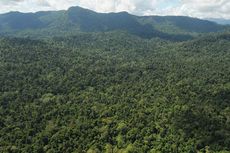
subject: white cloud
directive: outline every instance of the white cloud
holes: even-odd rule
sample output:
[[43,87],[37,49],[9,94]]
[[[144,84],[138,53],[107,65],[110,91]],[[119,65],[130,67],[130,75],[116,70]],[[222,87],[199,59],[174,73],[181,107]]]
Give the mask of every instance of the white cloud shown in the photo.
[[76,6],[76,5],[94,10],[100,12],[112,12],[127,11],[131,13],[140,14],[138,15],[143,14],[147,10],[154,10],[157,6],[159,4],[163,1],[166,1],[164,0],[77,0],[79,1],[73,0],[22,0],[0,0],[0,12],[16,11],[29,12],[35,12],[39,10],[57,10],[66,9],[70,7],[71,6]]
[[76,6],[76,5],[94,10],[100,12],[112,12],[127,11],[134,14],[141,15],[181,15],[197,17],[204,18],[226,18],[230,19],[230,0],[0,0],[0,13],[11,11],[34,12],[42,10],[60,10],[69,8],[71,6]]
[[114,12],[127,11],[131,13],[139,14],[143,14],[146,9],[152,9],[156,8],[159,3],[163,1],[164,0],[77,0],[79,1],[73,0],[59,0],[57,4],[57,1],[55,0],[46,0],[51,4],[52,8],[57,9],[66,9],[71,6],[77,5],[83,7],[100,12]]
[[52,7],[49,5],[49,1],[43,0],[0,0],[0,12],[6,12],[13,11],[30,12],[34,12],[42,10],[48,10]]
[[194,17],[205,18],[221,18],[230,19],[230,1],[228,0],[180,0],[180,5],[171,8],[165,9],[162,12],[165,14],[178,15],[192,16]]

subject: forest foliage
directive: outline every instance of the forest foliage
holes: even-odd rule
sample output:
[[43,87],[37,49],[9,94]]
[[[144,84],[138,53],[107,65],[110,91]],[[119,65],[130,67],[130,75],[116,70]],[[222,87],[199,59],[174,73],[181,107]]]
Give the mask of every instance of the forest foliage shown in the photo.
[[0,38],[0,152],[32,152],[40,153],[44,152],[53,153],[75,152],[80,153],[84,152],[91,153],[103,152],[108,153],[137,153],[146,152],[155,153],[159,152],[170,153],[187,152],[191,153],[202,152],[230,152],[230,47],[230,34],[215,35],[184,42],[172,42],[159,39],[144,39],[124,33],[113,32],[111,33],[96,33],[80,34],[70,37],[59,37],[43,40],[33,40],[26,38]]

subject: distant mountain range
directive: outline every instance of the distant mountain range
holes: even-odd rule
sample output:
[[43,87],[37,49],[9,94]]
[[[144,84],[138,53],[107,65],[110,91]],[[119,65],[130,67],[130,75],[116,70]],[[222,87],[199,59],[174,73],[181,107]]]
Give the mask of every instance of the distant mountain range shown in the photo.
[[218,23],[218,24],[225,25],[230,25],[230,19],[226,19],[216,18],[208,18],[207,20]]
[[145,38],[153,38],[157,37],[163,39],[179,41],[191,39],[195,36],[205,33],[216,32],[220,32],[225,30],[227,26],[220,25],[216,23],[206,20],[204,20],[182,16],[138,16],[132,15],[126,12],[112,13],[99,13],[86,9],[79,7],[72,7],[65,11],[52,11],[32,13],[28,13],[12,12],[5,14],[0,15],[0,35],[29,36],[41,37],[58,36],[67,35],[82,32],[98,32],[119,31],[123,31]]

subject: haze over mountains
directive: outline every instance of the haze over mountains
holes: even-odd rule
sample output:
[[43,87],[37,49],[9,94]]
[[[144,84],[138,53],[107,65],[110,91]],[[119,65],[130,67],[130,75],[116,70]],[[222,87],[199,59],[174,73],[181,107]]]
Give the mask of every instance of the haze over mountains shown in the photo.
[[207,20],[218,23],[219,24],[226,25],[230,25],[230,20],[228,19],[214,18],[207,18]]
[[112,13],[99,13],[86,9],[79,7],[72,7],[65,11],[52,11],[32,13],[28,13],[12,12],[5,14],[0,15],[0,34],[9,35],[28,36],[26,35],[43,36],[55,36],[66,34],[68,33],[71,34],[82,32],[98,32],[119,31],[123,31],[139,36],[143,38],[151,38],[158,37],[163,39],[174,40],[186,40],[190,39],[198,34],[208,33],[213,32],[222,32],[226,30],[226,26],[220,25],[210,21],[193,18],[182,16],[136,16],[126,13],[128,12]]

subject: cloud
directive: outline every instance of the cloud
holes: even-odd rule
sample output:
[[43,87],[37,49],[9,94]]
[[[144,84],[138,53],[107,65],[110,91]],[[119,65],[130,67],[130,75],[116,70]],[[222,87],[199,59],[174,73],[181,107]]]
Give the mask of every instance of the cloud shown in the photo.
[[165,0],[161,0],[117,0],[77,0],[79,1],[73,0],[59,0],[58,4],[56,0],[46,0],[56,9],[66,9],[71,6],[77,5],[83,7],[100,12],[114,12],[127,11],[131,13],[140,14],[142,14],[147,10],[156,8],[158,4]]
[[51,9],[51,5],[50,5],[48,0],[0,0],[0,12],[4,13],[6,12],[13,11],[30,12],[34,12],[42,10],[49,10]]
[[0,0],[0,12],[2,13],[11,11],[34,12],[44,10],[58,10],[67,9],[72,6],[79,6],[94,10],[100,12],[112,12],[127,11],[133,14],[140,15],[180,15],[196,17],[203,18],[221,18],[230,19],[230,0]]
[[178,15],[182,15],[195,17],[204,18],[221,18],[230,19],[230,1],[228,0],[180,0],[180,5],[176,7],[172,7],[161,11],[165,14]]

